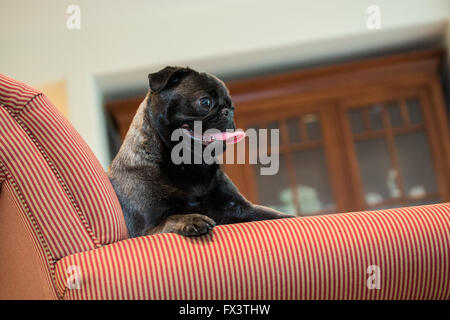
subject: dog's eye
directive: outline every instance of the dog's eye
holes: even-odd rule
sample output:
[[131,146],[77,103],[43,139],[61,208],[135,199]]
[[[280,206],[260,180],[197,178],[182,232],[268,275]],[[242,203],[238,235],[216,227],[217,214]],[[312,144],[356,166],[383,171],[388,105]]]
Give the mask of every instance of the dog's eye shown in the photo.
[[199,100],[199,103],[202,108],[208,109],[210,108],[212,103],[210,98],[204,97]]

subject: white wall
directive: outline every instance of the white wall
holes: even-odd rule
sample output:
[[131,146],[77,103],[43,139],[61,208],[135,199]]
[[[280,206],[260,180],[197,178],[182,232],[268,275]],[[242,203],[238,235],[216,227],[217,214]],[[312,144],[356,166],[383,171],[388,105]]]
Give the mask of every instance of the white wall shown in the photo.
[[[260,0],[226,0],[165,1],[49,0],[32,1],[24,0],[1,0],[0,5],[0,72],[34,85],[51,81],[66,80],[71,121],[86,140],[105,167],[109,162],[101,103],[101,92],[127,86],[132,87],[139,83],[146,85],[146,74],[166,64],[186,64],[221,73],[265,66],[283,61],[308,61],[353,51],[361,51],[413,40],[417,37],[424,39],[434,36],[446,28],[450,10],[450,0],[376,0],[382,11],[382,29],[378,33],[366,28],[366,7],[375,2],[370,0],[313,1],[285,0],[264,1]],[[66,9],[69,4],[78,4],[81,9],[81,30],[69,31],[66,27]]]

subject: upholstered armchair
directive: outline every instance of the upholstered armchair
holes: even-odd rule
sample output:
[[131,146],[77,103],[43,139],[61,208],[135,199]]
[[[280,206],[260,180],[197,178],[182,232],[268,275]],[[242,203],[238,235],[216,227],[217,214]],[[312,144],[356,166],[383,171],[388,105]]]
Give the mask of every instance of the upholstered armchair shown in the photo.
[[188,238],[171,233],[129,239],[120,206],[108,179],[93,153],[75,130],[43,94],[24,84],[0,74],[0,298],[5,299],[450,299],[450,204],[443,204],[378,211],[349,213],[218,226],[206,237]]

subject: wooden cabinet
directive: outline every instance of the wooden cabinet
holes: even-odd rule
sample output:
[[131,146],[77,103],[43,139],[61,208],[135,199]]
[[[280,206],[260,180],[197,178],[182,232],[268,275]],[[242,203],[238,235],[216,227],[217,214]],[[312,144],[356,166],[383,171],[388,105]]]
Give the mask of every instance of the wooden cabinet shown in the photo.
[[[450,201],[450,151],[448,121],[439,78],[440,65],[443,52],[437,50],[411,53],[301,71],[292,72],[236,81],[227,83],[236,108],[235,120],[238,128],[279,129],[280,143],[278,147],[267,146],[267,152],[279,152],[279,174],[265,176],[259,174],[259,168],[264,165],[237,164],[224,166],[225,170],[244,195],[252,201],[273,207],[285,212],[298,215],[309,215],[358,210],[368,210]],[[109,103],[107,108],[117,123],[119,131],[123,137],[142,98]]]

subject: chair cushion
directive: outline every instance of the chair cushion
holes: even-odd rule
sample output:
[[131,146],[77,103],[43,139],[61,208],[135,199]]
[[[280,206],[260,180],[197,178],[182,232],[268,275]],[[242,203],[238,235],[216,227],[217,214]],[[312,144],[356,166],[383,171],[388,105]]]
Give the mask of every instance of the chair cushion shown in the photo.
[[164,234],[130,239],[97,249],[65,257],[56,264],[57,287],[66,299],[450,299],[450,204],[437,205],[386,210],[266,221],[220,226],[214,228],[212,234],[196,238],[188,238],[173,234]]
[[0,74],[0,140],[0,178],[14,186],[16,194],[28,215],[27,219],[31,219],[42,237],[43,245],[47,247],[53,259],[58,259],[66,255],[95,248],[127,238],[127,232],[119,202],[104,171],[90,149],[76,131],[43,94],[28,86]]

